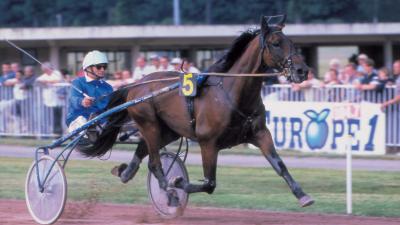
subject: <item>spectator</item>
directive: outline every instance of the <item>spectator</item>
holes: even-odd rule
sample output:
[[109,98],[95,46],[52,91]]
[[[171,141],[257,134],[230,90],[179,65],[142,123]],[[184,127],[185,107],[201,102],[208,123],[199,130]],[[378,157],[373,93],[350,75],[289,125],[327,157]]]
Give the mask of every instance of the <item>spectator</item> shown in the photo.
[[120,71],[118,76],[119,76],[118,80],[110,81],[108,81],[112,86],[114,90],[115,90],[121,87],[122,86],[126,85],[130,83],[133,83],[134,81],[132,77],[131,72],[128,70],[123,70],[121,73]]
[[335,87],[335,85],[337,85],[341,84],[339,77],[338,71],[335,69],[330,69],[327,73],[327,79],[322,86],[324,87],[328,87],[328,89],[326,89],[327,93],[326,95],[327,99],[326,100],[330,102],[335,102],[340,101],[343,97],[344,94],[343,93],[341,88]]
[[[28,112],[25,118],[28,121],[34,121],[36,111],[34,111],[34,105],[38,103],[36,101],[35,103],[33,99],[34,95],[33,97],[34,90],[33,92],[33,86],[38,76],[35,73],[34,67],[32,66],[26,66],[24,69],[24,77],[22,80],[22,84],[20,88],[24,90],[27,94],[27,97],[22,105],[23,105],[22,111]],[[32,122],[26,124],[28,131],[33,131],[34,127]]]
[[136,66],[134,70],[133,79],[136,81],[141,79],[145,76],[149,74],[152,71],[150,71],[148,66],[146,65],[146,61],[144,57],[139,57],[136,61]]
[[181,70],[182,63],[182,59],[177,57],[175,59],[174,57],[171,61],[171,65],[173,66],[173,71],[177,71],[180,72]]
[[357,68],[357,72],[363,74],[365,74],[366,71],[364,71],[364,65],[369,58],[368,57],[366,54],[359,54],[357,58],[358,65]]
[[367,59],[363,65],[363,70],[365,71],[365,75],[361,78],[361,82],[356,84],[355,83],[355,88],[359,90],[375,90],[379,82],[379,79],[376,73],[375,72],[374,65],[374,61],[371,59]]
[[160,61],[161,71],[172,71],[174,70],[173,66],[169,64],[169,60],[168,57],[164,56],[162,56],[161,58],[160,56]]
[[14,86],[18,84],[18,89],[21,89],[26,90],[31,89],[37,77],[34,73],[34,69],[32,66],[28,66],[24,68],[24,71],[21,70],[17,71],[16,76],[15,78],[5,81],[5,85],[10,86]]
[[304,95],[305,101],[316,101],[319,96],[315,93],[316,89],[317,88],[321,87],[323,83],[315,77],[315,73],[313,69],[311,68],[310,68],[307,75],[307,80],[306,80],[299,84],[293,83],[292,84],[293,91],[303,91]]
[[293,83],[292,84],[293,90],[296,91],[308,89],[313,88],[317,88],[321,87],[322,83],[321,81],[316,78],[315,77],[315,73],[313,69],[311,68],[310,68],[307,75],[307,80],[306,80],[299,84]]
[[397,79],[396,81],[397,83],[397,81],[400,77],[400,60],[396,60],[393,64],[393,73],[392,77],[393,79]]
[[15,112],[17,119],[18,117],[17,121],[20,122],[18,127],[20,128],[19,131],[22,132],[26,132],[26,126],[27,124],[25,120],[26,119],[22,120],[22,110],[23,106],[26,106],[28,102],[26,101],[27,97],[27,93],[22,87],[23,83],[22,82],[24,78],[23,71],[20,70],[15,73],[16,74],[15,78],[7,80],[6,83],[13,83],[13,93],[15,102],[15,106],[16,111]]
[[69,72],[67,69],[61,69],[60,72],[62,76],[64,81],[68,83],[71,83],[74,78]]
[[60,72],[62,76],[63,80],[62,83],[64,84],[58,84],[59,86],[57,90],[57,95],[59,100],[63,102],[62,106],[63,105],[67,105],[66,104],[67,97],[69,93],[68,89],[69,85],[72,81],[73,80],[73,76],[71,75],[67,69],[61,69]]
[[149,73],[157,72],[162,71],[162,70],[159,57],[158,55],[152,55],[151,57],[150,55],[151,65],[149,67]]
[[378,70],[378,81],[379,83],[375,90],[382,92],[386,86],[390,86],[394,84],[396,82],[391,78],[390,78],[389,74],[389,70],[387,68],[383,67]]
[[395,78],[396,76],[396,96],[393,98],[383,103],[382,102],[381,109],[383,110],[390,105],[392,105],[400,102],[400,60],[396,60],[393,65],[393,74]]
[[[44,122],[50,118],[53,118],[52,130],[54,134],[58,135],[62,135],[62,103],[58,96],[58,87],[55,86],[55,84],[63,82],[62,74],[58,71],[53,69],[52,65],[48,62],[43,63],[41,68],[44,73],[36,79],[36,83],[43,88],[42,91],[42,97],[45,108]],[[43,124],[44,126],[47,124]],[[48,129],[47,127],[44,129]]]
[[126,84],[133,83],[133,80],[132,75],[130,71],[125,69],[125,70],[122,71],[121,78],[124,83],[124,85]]
[[185,72],[192,73],[200,73],[200,70],[198,69],[194,66],[193,67],[193,63],[190,62],[186,59],[184,59],[183,62],[183,69]]
[[115,91],[117,89],[121,86],[122,86],[122,73],[121,71],[117,71],[113,73],[113,79],[109,80],[107,80],[107,83],[111,85]]
[[344,69],[342,79],[339,81],[343,84],[347,84],[349,85],[352,84],[359,83],[361,82],[361,78],[357,72],[357,68],[356,64],[352,63],[350,63],[346,65]]
[[0,86],[2,86],[6,80],[15,78],[15,74],[12,70],[11,68],[11,64],[8,62],[6,62],[2,64],[2,75],[0,77]]
[[331,68],[326,74],[326,80],[324,84],[324,86],[328,86],[341,84],[341,83],[338,77],[338,71],[335,69]]
[[330,81],[330,70],[335,70],[337,71],[338,79],[340,78],[341,74],[342,70],[341,72],[341,67],[339,59],[335,58],[334,58],[330,60],[329,64],[329,68],[328,72],[325,73],[325,77],[324,80],[326,83],[329,79]]
[[36,79],[37,79],[37,75],[35,75],[34,68],[33,66],[26,66],[24,69],[24,78],[22,80],[22,84],[21,88],[27,90],[32,89],[33,86]]
[[13,73],[17,74],[16,73],[21,71],[20,66],[21,65],[17,62],[13,62],[12,64],[11,62],[11,69],[13,72]]
[[[16,115],[18,119],[20,125],[19,127],[21,132],[26,132],[30,124],[29,121],[33,121],[33,108],[32,104],[33,100],[33,94],[31,91],[32,86],[36,78],[33,72],[33,67],[28,67],[24,70],[26,74],[21,70],[16,72],[15,78],[5,81],[5,85],[9,86],[13,86],[13,93],[15,102],[16,110]],[[29,131],[33,129],[33,127],[29,127]]]

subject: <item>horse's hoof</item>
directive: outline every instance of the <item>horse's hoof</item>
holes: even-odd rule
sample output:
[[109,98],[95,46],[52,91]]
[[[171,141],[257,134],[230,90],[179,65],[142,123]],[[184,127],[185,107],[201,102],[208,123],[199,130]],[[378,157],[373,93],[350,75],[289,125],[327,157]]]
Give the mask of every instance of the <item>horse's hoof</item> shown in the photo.
[[168,202],[168,206],[171,207],[175,207],[177,208],[181,206],[180,203],[178,195],[176,191],[176,190],[171,189],[167,191]]
[[133,178],[136,174],[139,168],[139,166],[137,166],[133,168],[130,166],[127,167],[127,168],[123,170],[123,171],[120,175],[120,179],[122,183],[126,183]]
[[169,187],[174,188],[178,188],[183,189],[183,181],[184,181],[183,177],[177,176],[178,177],[174,177],[170,179],[169,178],[168,185]]
[[111,171],[111,174],[115,176],[120,177],[122,172],[127,168],[127,164],[124,163],[119,166],[115,166]]
[[301,207],[306,207],[311,205],[315,202],[314,201],[310,196],[306,195],[304,196],[303,197],[298,200],[300,201],[298,201]]
[[183,215],[184,210],[183,209],[180,205],[179,207],[168,207],[168,214],[172,217],[170,218],[175,218]]

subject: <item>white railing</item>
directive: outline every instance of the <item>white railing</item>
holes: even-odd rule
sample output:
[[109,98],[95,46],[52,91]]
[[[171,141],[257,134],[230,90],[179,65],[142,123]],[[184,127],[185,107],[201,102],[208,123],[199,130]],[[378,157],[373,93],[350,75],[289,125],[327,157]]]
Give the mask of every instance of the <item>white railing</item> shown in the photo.
[[[69,94],[70,88],[68,84],[57,84],[59,85],[48,87],[36,87],[26,90],[18,90],[14,87],[6,87],[0,86],[0,135],[5,136],[22,136],[51,137],[58,136],[66,132],[65,119],[68,105],[67,100]],[[356,102],[366,101],[379,103],[395,97],[395,87],[385,88],[382,92],[370,91],[360,91],[355,89],[351,86],[340,85],[321,88],[312,88],[300,91],[294,91],[290,85],[273,85],[271,86],[264,86],[262,93],[265,99],[284,101],[298,101],[319,102],[323,101],[334,102]],[[400,104],[389,106],[386,110],[387,119],[386,124],[386,146],[400,146]]]
[[22,89],[17,86],[13,87],[0,87],[0,135],[5,136],[24,136],[47,137],[61,136],[65,131],[65,120],[67,105],[67,99],[70,88],[68,84],[58,84],[58,85],[46,87],[36,87],[28,89]]

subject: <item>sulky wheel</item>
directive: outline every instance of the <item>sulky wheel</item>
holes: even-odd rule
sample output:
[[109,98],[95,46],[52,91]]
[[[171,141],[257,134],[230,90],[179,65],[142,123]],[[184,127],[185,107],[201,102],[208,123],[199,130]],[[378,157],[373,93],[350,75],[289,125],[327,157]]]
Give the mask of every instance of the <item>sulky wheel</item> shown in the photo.
[[[27,206],[31,215],[36,222],[42,224],[52,224],[59,218],[62,213],[65,206],[67,191],[67,186],[66,179],[63,168],[60,165],[55,159],[47,155],[43,155],[38,161],[33,163],[27,174],[25,189],[25,197]],[[40,182],[42,183],[48,173],[48,176],[42,188],[39,187],[38,180],[38,175],[39,173]]]
[[[154,209],[164,218],[174,218],[183,214],[183,212],[186,207],[188,200],[188,194],[183,189],[168,187],[168,191],[172,189],[177,192],[176,193],[179,199],[180,207],[168,207],[168,200],[166,191],[165,191],[159,187],[159,183],[156,177],[149,171],[147,183],[148,187],[148,194]],[[174,162],[175,154],[170,152],[163,152],[160,156],[161,161],[164,173],[168,181],[177,177],[182,177],[185,181],[189,182],[188,174],[185,166],[183,162],[180,157],[176,157]],[[172,163],[172,168],[168,171],[170,167]]]

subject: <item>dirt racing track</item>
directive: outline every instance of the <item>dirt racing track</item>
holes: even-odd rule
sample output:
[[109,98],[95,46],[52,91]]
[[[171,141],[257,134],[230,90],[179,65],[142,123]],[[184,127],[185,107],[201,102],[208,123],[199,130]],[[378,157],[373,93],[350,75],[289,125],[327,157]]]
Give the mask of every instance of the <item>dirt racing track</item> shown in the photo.
[[[145,205],[128,205],[106,204],[75,203],[67,202],[67,206],[63,214],[60,219],[56,224],[82,224],[111,225],[152,224],[177,224],[184,225],[188,224],[203,225],[215,224],[236,225],[262,224],[281,225],[361,225],[396,225],[400,224],[400,218],[361,217],[357,216],[293,213],[286,213],[255,210],[222,209],[210,208],[201,208],[188,206],[183,216],[176,219],[162,219],[155,213],[151,206]],[[24,201],[18,200],[0,200],[0,224],[20,225],[35,224],[28,212]]]

